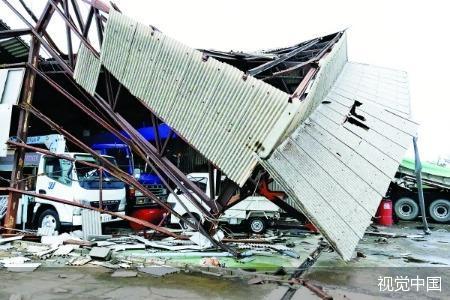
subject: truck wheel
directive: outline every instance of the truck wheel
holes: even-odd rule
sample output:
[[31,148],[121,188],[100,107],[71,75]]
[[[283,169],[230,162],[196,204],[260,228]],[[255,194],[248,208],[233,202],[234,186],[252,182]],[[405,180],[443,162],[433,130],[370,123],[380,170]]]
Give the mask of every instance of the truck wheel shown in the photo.
[[248,224],[250,231],[257,234],[261,234],[264,233],[267,227],[266,221],[262,218],[256,217],[255,218],[251,218],[249,219]]
[[58,231],[60,230],[60,226],[61,226],[58,214],[54,209],[47,209],[40,214],[38,222],[38,228],[40,227],[49,230],[54,229],[52,230]]
[[408,221],[413,220],[417,218],[419,214],[419,207],[417,203],[412,199],[408,197],[402,197],[395,202],[394,209],[395,213],[399,219]]
[[432,202],[429,208],[429,212],[430,216],[434,221],[442,223],[449,222],[450,220],[450,201],[445,199],[437,199]]
[[[197,224],[199,223],[200,217],[198,215],[194,214],[193,213],[194,218],[190,217],[188,214],[184,214],[183,217],[188,220],[188,221],[192,223]],[[180,220],[180,224],[182,228],[182,229],[187,230],[193,229],[191,227],[182,220]],[[196,229],[195,227],[194,229]]]

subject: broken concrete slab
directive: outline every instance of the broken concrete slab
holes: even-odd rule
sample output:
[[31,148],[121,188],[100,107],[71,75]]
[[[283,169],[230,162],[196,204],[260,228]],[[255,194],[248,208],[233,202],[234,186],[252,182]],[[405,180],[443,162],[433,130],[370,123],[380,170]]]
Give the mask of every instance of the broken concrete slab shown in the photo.
[[74,239],[74,237],[67,233],[63,233],[57,236],[42,236],[41,238],[41,242],[42,244],[55,246],[62,245],[64,242],[65,241],[72,239]]
[[116,243],[108,241],[97,241],[95,242],[96,246],[101,247],[107,247],[111,246],[116,245]]
[[82,256],[80,257],[74,257],[70,259],[67,263],[68,265],[77,266],[82,266],[88,263],[93,260],[89,257],[87,256]]
[[181,270],[180,269],[172,267],[166,266],[150,266],[146,267],[139,267],[138,270],[140,272],[148,274],[152,276],[159,277],[161,277],[170,274],[177,273]]
[[7,244],[0,245],[0,251],[6,251],[12,248],[12,247],[11,243],[5,243]]
[[112,235],[89,235],[87,238],[87,240],[92,241],[103,241],[108,240],[113,238]]
[[88,263],[93,265],[100,266],[101,266],[106,268],[115,270],[120,268],[120,266],[110,263],[106,261],[92,261]]
[[203,249],[205,249],[213,247],[213,245],[209,239],[205,236],[199,232],[194,232],[189,239],[197,245],[201,247]]
[[15,263],[11,264],[4,264],[4,267],[6,267],[8,271],[13,272],[31,272],[38,268],[41,264],[39,263]]
[[10,242],[17,240],[19,240],[23,239],[23,235],[20,235],[11,237],[4,238],[0,238],[0,245]]
[[109,246],[109,248],[116,252],[118,251],[131,250],[139,250],[146,249],[146,245],[142,244],[114,244],[116,245]]
[[37,235],[40,236],[56,236],[58,235],[58,231],[54,231],[56,230],[54,228],[50,228],[44,227],[46,228],[39,227],[37,231]]
[[111,277],[122,278],[126,278],[135,277],[137,276],[137,272],[135,271],[129,271],[117,270],[111,274]]
[[18,257],[12,257],[4,258],[0,260],[0,264],[5,264],[3,265],[10,264],[22,264],[28,261],[30,261],[30,259],[26,257],[20,256],[16,256]]
[[110,259],[112,250],[108,248],[100,247],[93,247],[89,253],[89,256],[93,259],[108,260]]
[[53,254],[53,256],[62,256],[67,255],[71,252],[76,248],[79,247],[76,245],[60,245]]

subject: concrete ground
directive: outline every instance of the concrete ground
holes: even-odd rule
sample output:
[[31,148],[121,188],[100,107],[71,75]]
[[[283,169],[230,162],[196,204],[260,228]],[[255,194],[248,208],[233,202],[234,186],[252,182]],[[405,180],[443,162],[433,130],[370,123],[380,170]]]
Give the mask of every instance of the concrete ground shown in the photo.
[[[378,228],[382,231],[412,235],[410,237],[388,238],[366,235],[357,248],[360,256],[346,263],[339,259],[336,253],[323,253],[317,262],[304,276],[309,282],[323,287],[324,291],[335,299],[373,299],[388,298],[401,299],[405,298],[416,299],[450,299],[450,225],[433,225],[431,235],[421,237],[415,236],[423,232],[418,227],[419,223],[410,222],[399,224],[389,228]],[[111,277],[112,270],[93,266],[89,267],[42,267],[33,272],[25,273],[14,273],[0,270],[0,299],[167,299],[245,299],[250,297],[254,299],[280,299],[289,287],[278,283],[250,285],[242,278],[228,279],[197,273],[180,273],[157,278],[140,273],[138,277],[126,278],[117,278]],[[290,238],[301,258],[290,262],[299,265],[316,246],[320,236],[314,236]],[[394,283],[394,291],[380,291],[379,280],[390,277],[393,281],[401,276],[409,282],[409,291],[397,291]],[[291,299],[320,299],[308,289],[300,287]],[[441,291],[427,291],[427,277],[440,277]],[[422,287],[421,279],[425,280]]]

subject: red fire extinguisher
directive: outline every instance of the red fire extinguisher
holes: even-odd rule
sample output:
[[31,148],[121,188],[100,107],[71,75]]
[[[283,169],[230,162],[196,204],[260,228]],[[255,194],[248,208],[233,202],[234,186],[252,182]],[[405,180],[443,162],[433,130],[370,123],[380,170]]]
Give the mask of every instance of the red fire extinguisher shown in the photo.
[[377,223],[384,226],[392,226],[393,224],[393,208],[391,199],[383,198],[378,208],[378,210],[376,216]]

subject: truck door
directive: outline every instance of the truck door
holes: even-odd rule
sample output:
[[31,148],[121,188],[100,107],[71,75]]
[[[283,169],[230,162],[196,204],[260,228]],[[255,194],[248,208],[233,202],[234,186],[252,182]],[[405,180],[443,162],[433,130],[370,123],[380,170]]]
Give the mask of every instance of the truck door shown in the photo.
[[[40,163],[39,172],[40,176],[37,177],[36,186],[36,193],[55,197],[71,201],[73,200],[72,173],[73,166],[72,162],[67,160],[49,156],[44,156]],[[51,204],[58,213],[61,222],[72,222],[72,214],[67,212],[72,209],[67,205],[57,203],[43,199],[38,199],[37,202]]]

